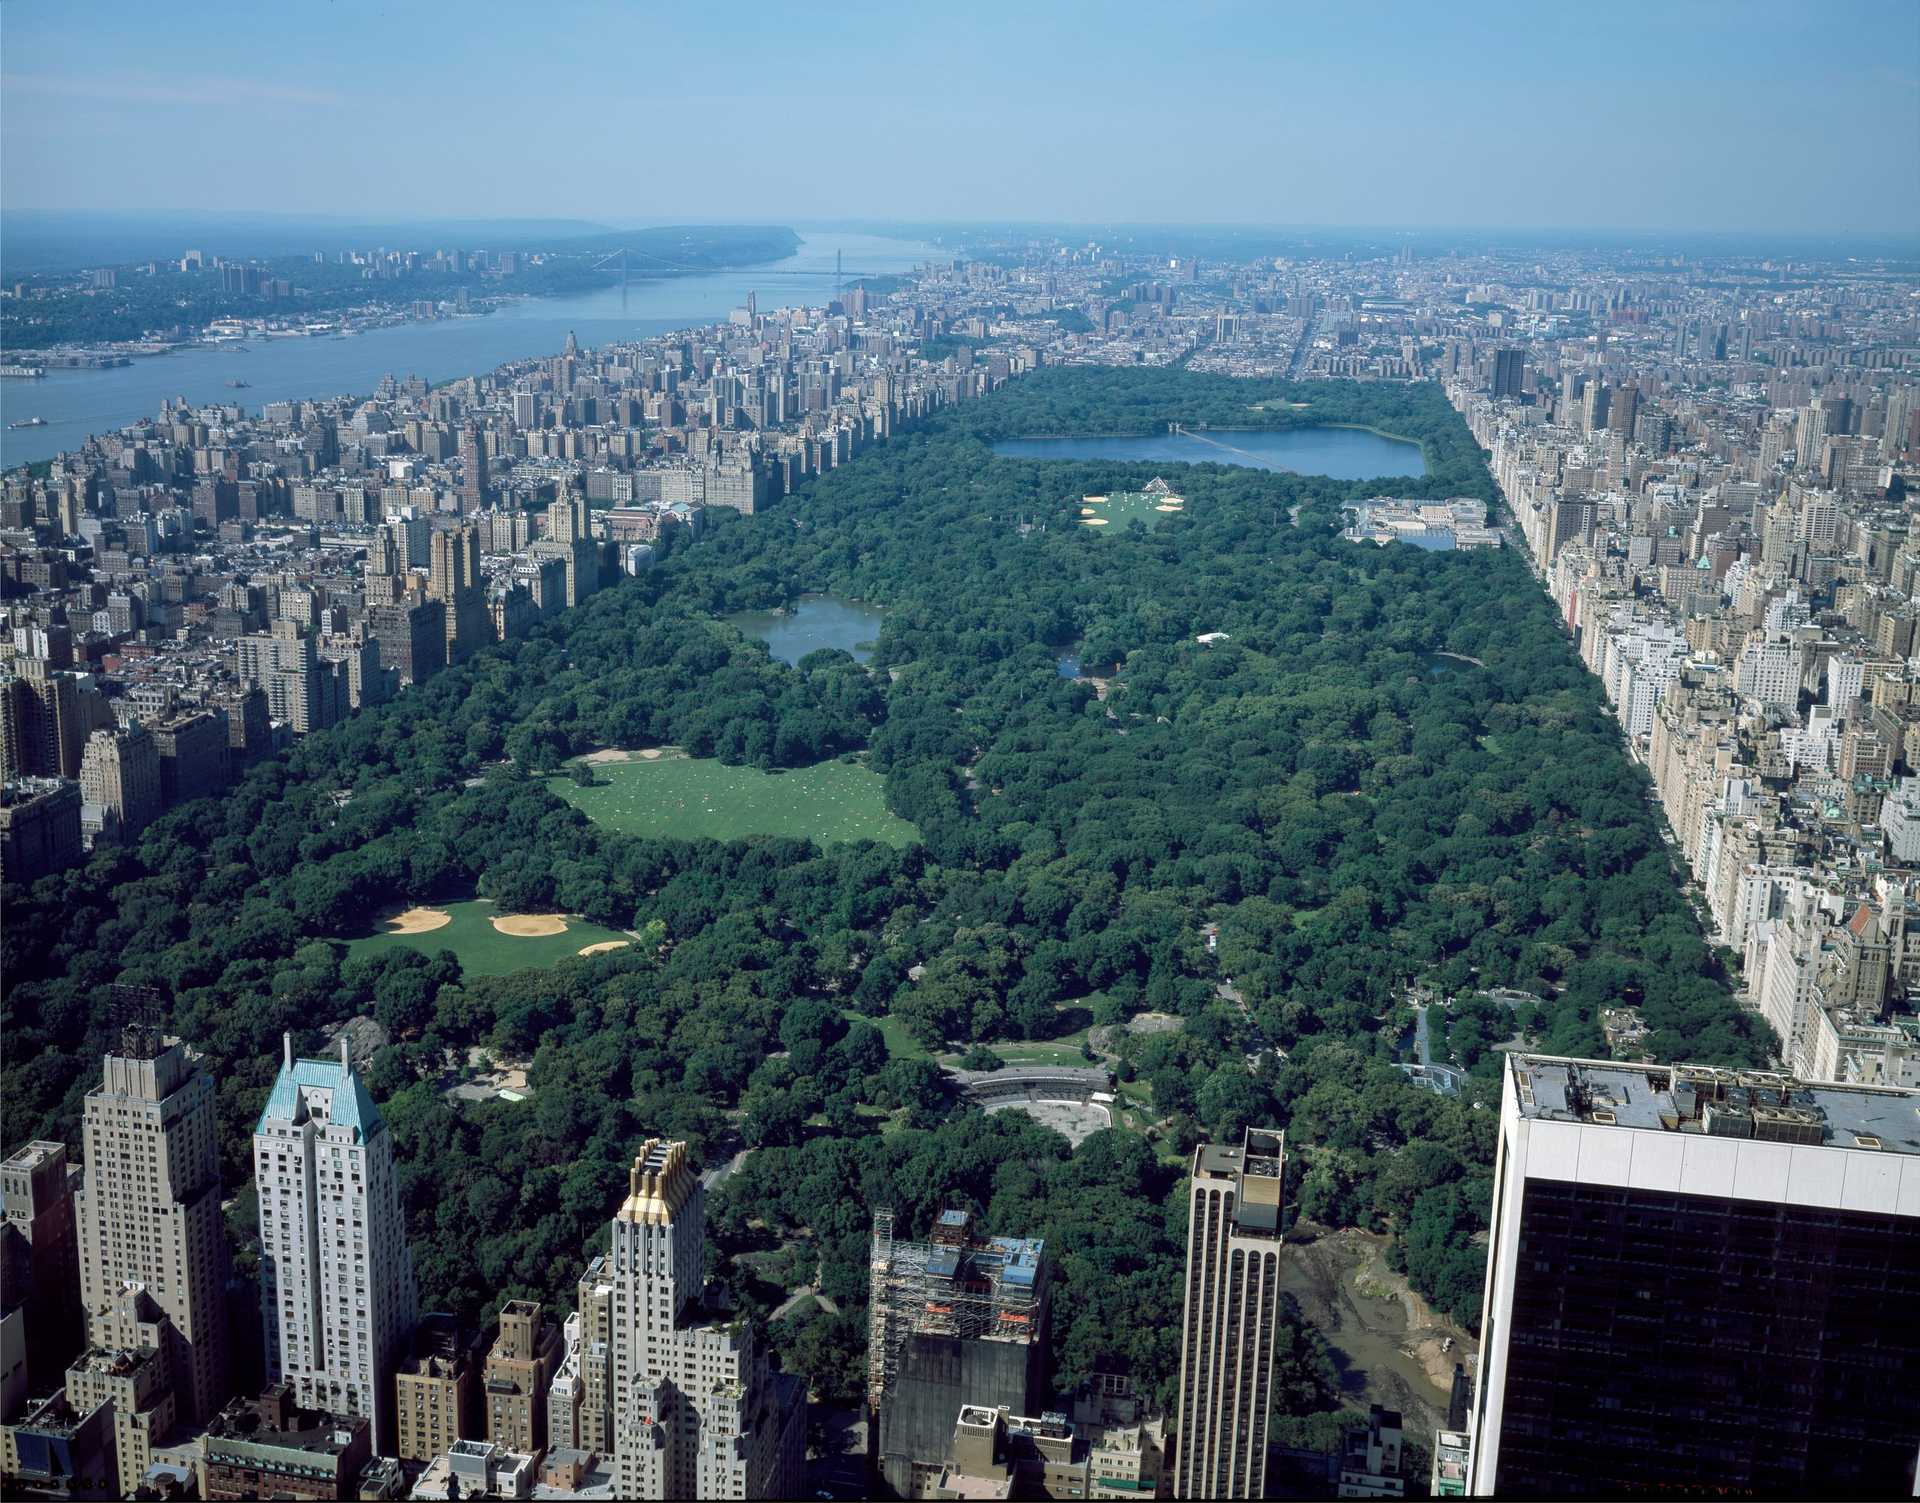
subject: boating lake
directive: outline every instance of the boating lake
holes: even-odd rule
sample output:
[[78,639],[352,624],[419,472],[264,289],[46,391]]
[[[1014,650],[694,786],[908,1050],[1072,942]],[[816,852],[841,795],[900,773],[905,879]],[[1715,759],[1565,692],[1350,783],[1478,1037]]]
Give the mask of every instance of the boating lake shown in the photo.
[[883,611],[831,595],[803,596],[790,611],[734,613],[723,618],[747,635],[765,642],[774,658],[795,666],[809,653],[823,648],[847,651],[861,664],[869,663],[884,615]]

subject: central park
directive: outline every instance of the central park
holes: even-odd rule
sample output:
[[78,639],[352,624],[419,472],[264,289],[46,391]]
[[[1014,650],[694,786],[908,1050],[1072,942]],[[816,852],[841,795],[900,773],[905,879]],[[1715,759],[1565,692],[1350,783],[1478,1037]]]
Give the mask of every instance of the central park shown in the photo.
[[[1517,556],[1343,543],[1340,505],[1376,495],[1499,500],[1474,440],[1432,384],[1241,381],[1170,370],[1045,369],[897,433],[752,518],[714,513],[701,541],[664,547],[655,567],[251,770],[227,797],[174,809],[134,843],[8,896],[5,1093],[21,1133],[67,1138],[110,1029],[93,998],[117,982],[169,997],[168,1029],[205,1051],[217,1083],[237,1239],[252,1213],[248,1137],[289,1030],[306,1054],[351,1018],[381,1025],[366,1078],[394,1135],[423,1307],[477,1319],[506,1297],[567,1301],[639,1141],[677,1137],[713,1163],[753,1150],[711,1198],[720,1273],[786,1365],[835,1402],[863,1388],[868,1224],[878,1204],[919,1228],[946,1205],[1058,1249],[1052,1362],[1062,1391],[1095,1372],[1125,1372],[1164,1405],[1177,1367],[1185,1153],[1258,1123],[1284,1126],[1300,1216],[1328,1233],[1375,1239],[1384,1272],[1467,1328],[1479,1317],[1501,1043],[1601,1056],[1600,1009],[1632,1000],[1658,1057],[1745,1066],[1765,1056],[1671,876],[1638,773],[1552,610]],[[1338,479],[1217,463],[1000,456],[994,445],[1038,435],[1148,437],[1178,425],[1221,432],[1372,429],[1425,473]],[[1018,1112],[973,1110],[942,1066],[1088,1059],[1114,1072],[1115,1124],[1077,1145]],[[1303,1436],[1340,1423],[1344,1359],[1290,1304],[1275,1423]],[[1458,1097],[1415,1090],[1405,1075],[1415,984],[1464,999],[1435,1030],[1466,1076]],[[857,603],[865,617],[834,644],[777,652],[735,623],[744,612],[787,624],[810,597]],[[445,1063],[477,1052],[526,1065],[525,1099],[449,1099]],[[769,1319],[802,1284],[834,1301]]]

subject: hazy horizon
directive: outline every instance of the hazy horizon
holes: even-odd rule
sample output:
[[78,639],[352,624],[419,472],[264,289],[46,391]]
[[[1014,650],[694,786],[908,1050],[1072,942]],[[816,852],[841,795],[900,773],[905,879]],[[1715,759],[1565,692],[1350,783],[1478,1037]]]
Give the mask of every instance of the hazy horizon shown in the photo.
[[10,213],[182,215],[182,203],[232,205],[196,212],[421,224],[441,220],[582,220],[604,224],[827,223],[1113,225],[1846,239],[1920,235],[1920,12],[1904,0],[1852,0],[1824,6],[1620,3],[1591,14],[1523,13],[1487,4],[1368,12],[1327,5],[1033,8],[1000,3],[911,15],[863,0],[827,12],[646,13],[624,7],[384,9],[356,0],[273,10],[212,0],[186,15],[118,2],[78,10],[47,0],[13,0],[0,13],[6,60],[0,100],[7,159],[0,205]]

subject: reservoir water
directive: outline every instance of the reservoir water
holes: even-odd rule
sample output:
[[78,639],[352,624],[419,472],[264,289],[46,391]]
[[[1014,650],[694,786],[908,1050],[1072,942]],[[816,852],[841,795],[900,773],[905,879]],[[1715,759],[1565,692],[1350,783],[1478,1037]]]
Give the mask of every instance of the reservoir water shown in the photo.
[[766,642],[773,657],[794,666],[809,653],[823,648],[847,651],[862,665],[870,661],[883,618],[883,611],[829,595],[803,596],[790,611],[735,613],[724,618],[746,635]]
[[1002,457],[1055,460],[1091,459],[1159,463],[1211,463],[1324,476],[1344,480],[1426,475],[1424,459],[1419,444],[1358,429],[1308,427],[1285,430],[1209,430],[1204,437],[1185,433],[1121,436],[1011,439],[992,444],[993,451]]
[[[624,299],[618,286],[579,296],[523,299],[479,317],[407,323],[347,337],[250,339],[244,351],[192,348],[104,370],[52,371],[42,379],[0,379],[0,422],[44,417],[46,426],[0,432],[0,461],[10,467],[76,448],[88,437],[154,415],[168,398],[183,397],[195,404],[238,403],[253,413],[270,401],[370,393],[382,376],[416,374],[436,383],[490,370],[506,361],[559,353],[570,331],[589,347],[722,320],[754,291],[760,309],[825,304],[833,294],[836,252],[842,257],[846,275],[897,273],[949,254],[919,242],[849,233],[804,231],[795,255],[770,264],[633,284]],[[32,364],[31,352],[19,353],[19,361]]]

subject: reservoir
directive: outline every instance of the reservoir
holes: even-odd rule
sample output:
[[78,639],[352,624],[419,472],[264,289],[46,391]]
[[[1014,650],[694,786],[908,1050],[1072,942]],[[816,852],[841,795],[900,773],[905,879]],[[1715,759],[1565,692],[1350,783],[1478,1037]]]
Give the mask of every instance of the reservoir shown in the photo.
[[1407,440],[1388,438],[1365,430],[1328,427],[1307,427],[1285,430],[1208,430],[1204,437],[1186,433],[1161,433],[1139,436],[1012,439],[992,444],[993,452],[1001,457],[1055,460],[1106,460],[1153,463],[1215,463],[1352,480],[1426,475],[1421,446]]
[[435,383],[489,371],[506,361],[559,354],[570,331],[588,348],[723,320],[754,291],[760,309],[824,305],[833,295],[837,252],[847,275],[897,273],[948,254],[931,245],[893,238],[834,232],[805,232],[794,256],[760,266],[636,283],[623,295],[618,285],[587,294],[511,302],[484,316],[413,322],[352,335],[248,340],[245,350],[192,348],[103,370],[51,371],[43,378],[0,380],[0,419],[45,418],[46,426],[0,432],[0,464],[14,466],[76,448],[87,438],[157,414],[165,401],[179,396],[196,405],[237,403],[256,414],[266,402],[371,393],[383,375],[417,374]]
[[861,664],[868,663],[883,620],[883,611],[828,595],[803,596],[790,611],[736,613],[723,618],[746,635],[765,642],[774,658],[795,666],[809,653],[823,648],[847,651]]

